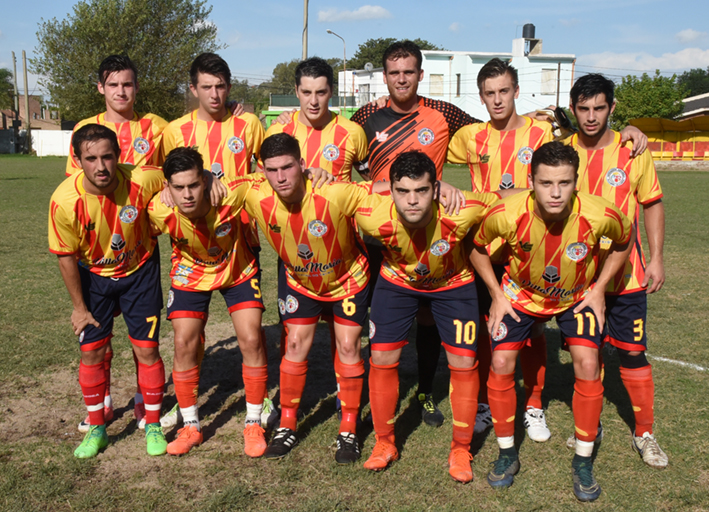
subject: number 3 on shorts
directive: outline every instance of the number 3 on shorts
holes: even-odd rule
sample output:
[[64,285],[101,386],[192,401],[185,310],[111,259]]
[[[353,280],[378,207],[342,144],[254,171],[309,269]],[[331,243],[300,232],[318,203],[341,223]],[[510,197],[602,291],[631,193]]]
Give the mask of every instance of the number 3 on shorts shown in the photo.
[[356,312],[356,304],[352,302],[351,302],[349,298],[347,298],[342,301],[342,308],[345,315],[349,316],[353,316]]

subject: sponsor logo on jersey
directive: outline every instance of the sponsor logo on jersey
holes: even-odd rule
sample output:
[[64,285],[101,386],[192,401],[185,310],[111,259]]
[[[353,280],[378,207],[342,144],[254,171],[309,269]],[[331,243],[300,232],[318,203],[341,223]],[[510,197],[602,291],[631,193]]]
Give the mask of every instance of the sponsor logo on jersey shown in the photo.
[[608,184],[613,187],[617,187],[622,185],[626,182],[627,178],[626,173],[622,169],[618,168],[613,168],[608,170],[606,174],[605,179]]
[[297,299],[291,295],[287,295],[285,303],[285,308],[287,312],[292,314],[293,313],[298,310],[299,304],[299,303]]
[[380,142],[385,142],[388,138],[388,133],[384,132],[376,132],[375,138]]
[[274,232],[275,233],[281,233],[281,227],[276,224],[271,224],[269,223],[268,225],[270,230]]
[[508,173],[506,173],[502,175],[501,179],[501,183],[499,187],[500,190],[505,190],[514,188],[515,186],[512,175]]
[[520,244],[520,248],[521,248],[523,252],[531,252],[533,248],[533,244],[530,242],[523,242],[521,243]]
[[443,239],[440,239],[432,244],[430,251],[433,255],[437,256],[441,256],[445,254],[450,250],[450,246],[449,242]]
[[402,252],[402,248],[398,246],[389,244],[387,246],[390,250],[395,252],[400,253]]
[[297,253],[300,258],[304,260],[309,260],[313,257],[313,253],[310,249],[306,244],[299,244],[297,247]]
[[490,155],[488,154],[480,154],[482,155],[478,155],[478,157],[480,161],[480,163],[485,164],[487,164],[488,163],[490,159]]
[[284,300],[280,298],[278,300],[278,306],[280,314],[283,315],[286,313],[286,304]]
[[129,224],[134,222],[138,216],[138,211],[136,207],[132,205],[126,205],[120,210],[119,215],[121,222]]
[[433,142],[435,138],[435,134],[431,129],[427,128],[422,128],[418,133],[418,138],[419,142],[423,145],[428,145]]
[[174,302],[175,297],[174,292],[173,290],[169,290],[168,297],[167,306],[168,310],[172,305]]
[[325,159],[331,162],[336,160],[340,155],[340,150],[336,145],[332,144],[327,144],[324,148],[322,154]]
[[232,228],[232,227],[230,223],[224,223],[217,227],[215,231],[216,238],[217,237],[223,237],[229,234]]
[[517,293],[519,291],[519,287],[517,287],[515,283],[511,282],[503,285],[503,291],[509,300],[516,301],[519,299]]
[[208,251],[207,251],[210,256],[214,258],[222,252],[222,250],[220,247],[216,246],[209,248]]
[[138,154],[144,155],[148,153],[150,149],[150,142],[144,138],[140,137],[136,137],[133,142],[133,148]]
[[245,146],[244,141],[240,138],[235,136],[228,139],[227,146],[232,153],[237,154],[243,151]]
[[370,319],[369,321],[369,338],[370,340],[375,336],[376,332],[376,327],[374,323]]
[[171,238],[172,243],[175,245],[183,245],[188,243],[188,239],[183,237],[179,237],[181,238]]
[[430,271],[427,267],[427,266],[420,262],[419,262],[414,271],[420,276],[424,276],[429,275]]
[[326,224],[320,220],[315,220],[311,221],[308,225],[308,229],[311,235],[319,238],[323,236],[327,233],[328,229]]
[[551,265],[546,267],[544,272],[542,276],[545,281],[553,284],[560,280],[560,276],[559,276],[557,267]]
[[121,251],[126,245],[126,243],[123,238],[120,234],[113,234],[111,240],[110,248],[114,251]]
[[533,152],[532,147],[526,146],[518,150],[517,157],[520,162],[525,165],[529,164],[532,160]]
[[175,275],[172,280],[187,286],[189,282],[189,277],[193,270],[193,269],[183,264],[179,264],[175,270]]
[[612,245],[612,241],[610,238],[603,236],[600,241],[600,246],[602,250],[608,250],[610,249]]
[[211,172],[217,179],[221,179],[224,175],[223,168],[222,170],[222,165],[219,163],[213,163],[211,166]]
[[95,223],[93,222],[88,222],[84,227],[86,231],[93,231],[95,228]]
[[501,322],[492,337],[493,341],[500,341],[506,337],[508,333],[508,329],[504,322]]
[[584,243],[580,242],[576,242],[571,244],[567,246],[566,251],[566,255],[573,261],[577,262],[585,258],[588,252],[588,247]]

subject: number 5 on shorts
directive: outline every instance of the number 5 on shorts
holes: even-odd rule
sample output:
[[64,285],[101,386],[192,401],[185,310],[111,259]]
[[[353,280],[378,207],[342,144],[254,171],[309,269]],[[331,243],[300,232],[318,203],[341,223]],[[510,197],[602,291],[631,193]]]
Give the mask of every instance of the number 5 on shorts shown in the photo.
[[254,298],[258,299],[262,297],[262,293],[260,288],[258,279],[255,278],[250,280],[251,287],[257,292],[254,294]]

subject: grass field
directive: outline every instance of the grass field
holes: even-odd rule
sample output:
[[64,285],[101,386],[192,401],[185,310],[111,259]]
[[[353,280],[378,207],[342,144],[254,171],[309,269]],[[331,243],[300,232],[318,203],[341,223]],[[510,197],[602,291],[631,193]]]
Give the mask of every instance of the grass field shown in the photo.
[[[495,493],[484,480],[497,451],[494,433],[474,441],[474,483],[458,485],[447,474],[446,462],[451,433],[450,406],[447,397],[447,368],[441,359],[435,394],[447,419],[439,430],[421,424],[417,407],[411,404],[416,378],[412,347],[406,348],[401,369],[401,401],[396,430],[402,458],[384,473],[372,474],[360,466],[339,467],[333,462],[338,425],[334,412],[335,385],[326,332],[321,329],[311,357],[305,395],[302,403],[301,444],[283,461],[251,460],[243,454],[242,430],[245,407],[238,346],[221,298],[213,300],[200,391],[205,443],[185,458],[146,456],[143,432],[137,430],[131,413],[135,378],[125,327],[118,318],[114,341],[113,390],[117,419],[110,425],[111,445],[93,461],[77,461],[71,454],[82,438],[75,426],[86,414],[77,380],[78,350],[69,325],[71,306],[54,257],[47,250],[47,210],[50,195],[63,178],[64,159],[1,156],[0,167],[0,510],[286,510],[293,511],[334,510],[709,510],[709,409],[706,399],[709,388],[709,320],[706,287],[709,280],[709,237],[705,222],[706,200],[709,195],[709,172],[660,172],[667,212],[666,283],[664,290],[650,297],[648,331],[651,356],[693,363],[704,370],[651,358],[656,384],[656,434],[671,461],[663,472],[647,468],[631,448],[632,410],[618,375],[616,355],[606,355],[604,423],[605,436],[596,461],[596,476],[604,491],[598,502],[580,505],[571,493],[570,453],[564,442],[574,429],[570,407],[574,380],[569,355],[559,350],[558,332],[548,329],[549,366],[544,397],[552,439],[543,445],[518,436],[522,469],[510,490]],[[260,258],[265,267],[264,295],[268,309],[264,318],[268,339],[271,395],[277,393],[278,339],[280,328],[276,324],[274,255],[267,245]],[[163,322],[161,347],[168,371],[172,369],[172,343],[169,322]],[[467,169],[446,168],[445,178],[465,188]],[[366,424],[360,433],[365,458],[374,444],[374,434]],[[163,238],[161,248],[164,275],[170,244]],[[164,404],[170,408],[175,402],[171,385]]]

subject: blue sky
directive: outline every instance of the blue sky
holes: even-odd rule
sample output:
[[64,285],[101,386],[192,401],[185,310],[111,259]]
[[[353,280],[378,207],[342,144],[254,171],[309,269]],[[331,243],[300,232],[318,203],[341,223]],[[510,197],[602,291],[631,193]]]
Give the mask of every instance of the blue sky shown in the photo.
[[[360,43],[376,37],[421,38],[450,50],[471,51],[510,52],[513,38],[522,36],[522,24],[533,23],[536,27],[536,37],[543,39],[543,53],[564,53],[577,55],[577,73],[602,72],[612,78],[659,69],[666,74],[709,65],[709,27],[706,23],[709,13],[706,0],[687,0],[677,4],[656,0],[602,0],[579,2],[571,0],[540,0],[534,3],[517,0],[502,2],[472,2],[468,0],[446,0],[435,2],[387,1],[311,0],[309,8],[309,56],[342,57],[342,42],[325,31],[330,28],[346,40],[348,57],[352,56]],[[234,77],[256,83],[268,79],[277,63],[300,57],[303,14],[303,0],[275,0],[245,1],[212,0],[211,21],[217,25],[219,41],[228,47],[219,53],[229,62]],[[20,89],[24,89],[21,76],[21,53],[23,48],[31,58],[36,43],[36,32],[40,19],[63,18],[72,11],[72,1],[33,0],[30,8],[4,9],[5,14],[0,23],[0,66],[12,69],[11,50],[17,54]],[[36,77],[30,77],[30,91],[37,92]]]

